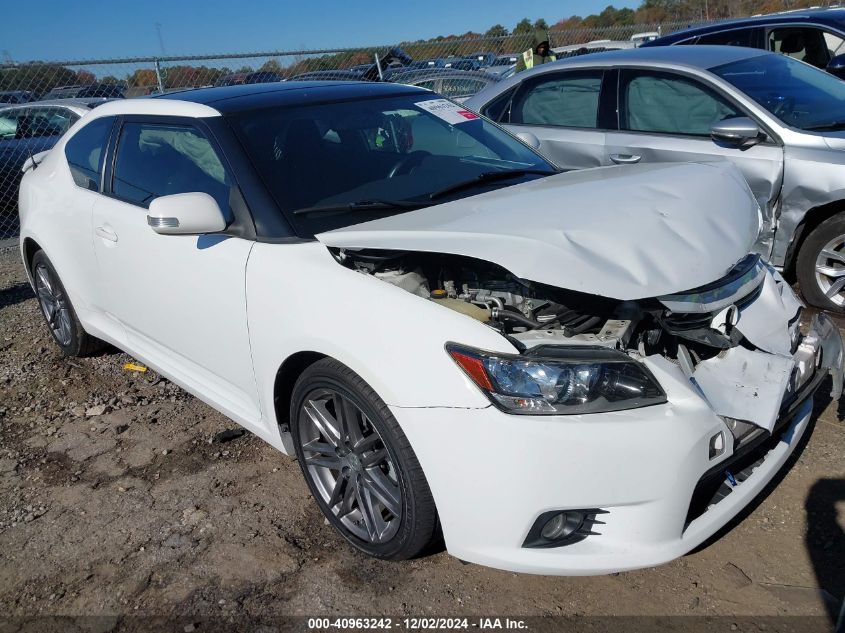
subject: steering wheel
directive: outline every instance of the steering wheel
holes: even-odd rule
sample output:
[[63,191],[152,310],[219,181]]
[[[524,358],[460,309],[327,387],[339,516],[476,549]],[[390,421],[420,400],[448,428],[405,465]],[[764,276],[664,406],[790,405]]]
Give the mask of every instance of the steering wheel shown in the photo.
[[415,151],[403,156],[393,165],[388,173],[387,178],[393,178],[399,175],[404,175],[408,173],[415,167],[419,165],[430,153],[425,151]]
[[777,97],[770,100],[772,107],[772,113],[777,117],[785,121],[794,110],[795,102],[795,98],[791,96],[785,97]]

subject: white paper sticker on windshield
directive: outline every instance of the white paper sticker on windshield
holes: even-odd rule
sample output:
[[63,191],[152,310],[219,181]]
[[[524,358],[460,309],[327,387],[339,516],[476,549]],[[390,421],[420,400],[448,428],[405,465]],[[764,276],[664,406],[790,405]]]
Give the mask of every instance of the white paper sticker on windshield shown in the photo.
[[415,103],[416,105],[440,118],[450,124],[457,124],[472,120],[478,119],[479,115],[462,107],[457,104],[446,99],[435,99]]

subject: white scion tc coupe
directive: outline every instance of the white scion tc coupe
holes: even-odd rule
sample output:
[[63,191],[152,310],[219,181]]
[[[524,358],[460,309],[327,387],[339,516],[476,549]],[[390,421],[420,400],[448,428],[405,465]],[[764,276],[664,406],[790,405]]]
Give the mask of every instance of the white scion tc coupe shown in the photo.
[[487,120],[424,89],[389,84],[289,82],[191,91],[159,98],[105,103],[74,125],[52,151],[29,159],[20,194],[21,254],[50,330],[66,355],[86,354],[107,341],[132,354],[297,460],[320,508],[346,541],[376,557],[399,560],[417,555],[442,533],[448,551],[462,559],[516,571],[555,574],[593,574],[660,564],[693,549],[737,514],[778,472],[808,427],[814,391],[831,374],[835,398],[841,393],[843,352],[838,332],[823,314],[799,328],[800,304],[777,273],[750,251],[760,227],[759,207],[738,172],[727,164],[675,164],[614,167],[558,174],[544,158]]

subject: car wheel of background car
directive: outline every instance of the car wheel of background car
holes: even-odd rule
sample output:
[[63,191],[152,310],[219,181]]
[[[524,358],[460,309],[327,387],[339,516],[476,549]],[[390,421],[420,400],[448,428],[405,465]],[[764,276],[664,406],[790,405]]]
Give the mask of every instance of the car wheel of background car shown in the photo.
[[845,312],[845,215],[837,215],[826,220],[810,232],[801,247],[797,260],[796,271],[801,290],[806,300],[817,307],[838,312]]
[[104,342],[86,333],[79,321],[65,289],[49,259],[43,251],[38,251],[34,256],[32,262],[32,275],[34,280],[37,299],[53,338],[66,356],[84,356],[92,354],[105,346]]
[[291,400],[291,428],[298,460],[313,495],[328,520],[355,547],[377,558],[393,560],[407,559],[419,555],[434,539],[439,524],[432,495],[419,463],[407,439],[387,406],[364,380],[347,367],[332,359],[324,359],[310,366],[297,381]]

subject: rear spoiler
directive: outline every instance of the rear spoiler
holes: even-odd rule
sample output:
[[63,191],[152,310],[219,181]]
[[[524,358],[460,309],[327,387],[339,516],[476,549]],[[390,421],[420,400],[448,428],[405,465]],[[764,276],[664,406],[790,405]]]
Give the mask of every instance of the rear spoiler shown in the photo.
[[43,160],[49,152],[51,150],[47,150],[34,154],[27,158],[22,167],[21,170],[24,173],[31,170],[36,168]]

